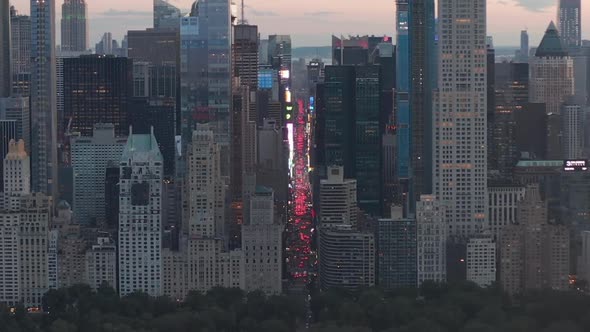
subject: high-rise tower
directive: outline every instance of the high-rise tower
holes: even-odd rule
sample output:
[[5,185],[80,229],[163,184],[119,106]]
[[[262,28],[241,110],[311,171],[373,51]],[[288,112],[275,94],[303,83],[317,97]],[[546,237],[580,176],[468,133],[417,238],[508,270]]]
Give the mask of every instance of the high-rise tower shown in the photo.
[[62,6],[61,35],[61,49],[64,51],[84,51],[88,49],[88,32],[87,9],[86,0],[65,0]]
[[57,141],[56,80],[55,53],[55,0],[47,0],[43,1],[31,0],[30,4],[31,12],[31,90],[30,94],[31,112],[31,130],[32,182],[33,191],[45,193],[55,198],[57,193]]
[[7,97],[10,95],[12,78],[11,73],[11,29],[10,8],[8,0],[0,0],[0,97]]
[[529,38],[528,31],[526,30],[522,30],[521,33],[520,51],[519,58],[519,62],[523,62],[528,63],[530,46],[529,45]]
[[432,79],[434,71],[433,55],[434,51],[434,0],[420,0],[414,1],[398,0],[397,24],[398,38],[396,55],[397,59],[396,63],[397,87],[398,95],[396,99],[397,103],[398,152],[398,177],[403,191],[408,193],[410,211],[414,211],[414,204],[422,194],[431,193],[432,189],[431,167],[432,143],[432,135],[431,131],[432,123]]
[[487,209],[487,115],[486,6],[486,0],[440,0],[438,4],[440,17],[445,18],[439,22],[439,87],[434,99],[434,161],[433,165],[434,193],[446,206],[446,215],[449,226],[449,235],[469,235],[478,233],[485,225]]
[[190,143],[192,138],[192,131],[198,123],[210,123],[215,136],[215,140],[221,148],[221,170],[223,175],[229,175],[230,112],[231,96],[231,41],[230,0],[201,0],[193,4],[190,16],[182,18],[180,33],[182,46],[180,74],[181,88],[181,115],[182,153],[186,156],[186,145]]
[[559,32],[566,47],[571,48],[581,47],[581,0],[560,0],[559,3],[557,16],[557,20],[559,28]]

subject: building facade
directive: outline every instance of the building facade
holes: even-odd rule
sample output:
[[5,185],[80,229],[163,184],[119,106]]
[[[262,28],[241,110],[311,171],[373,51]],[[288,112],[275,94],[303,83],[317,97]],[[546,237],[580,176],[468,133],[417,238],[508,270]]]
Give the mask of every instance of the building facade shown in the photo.
[[275,220],[274,203],[274,196],[272,190],[260,186],[249,200],[250,206],[249,212],[250,212],[249,224],[242,226],[242,249],[244,260],[244,275],[246,291],[250,292],[258,290],[270,295],[282,293],[282,258],[283,244],[282,242],[283,226]]
[[415,288],[417,281],[417,224],[415,219],[394,219],[392,215],[392,219],[379,219],[376,240],[377,249],[378,279],[378,285],[383,288],[388,289],[411,288]]
[[502,232],[500,243],[500,282],[504,291],[512,295],[521,293],[527,290],[547,288],[557,290],[566,290],[569,286],[570,252],[570,233],[566,226],[549,224],[547,202],[542,199],[539,186],[528,186],[524,200],[518,206],[518,224],[506,227]]
[[71,148],[74,190],[74,199],[73,204],[76,215],[77,222],[85,225],[98,224],[106,222],[106,198],[105,194],[106,186],[107,167],[112,164],[121,160],[124,148],[127,142],[127,138],[115,138],[115,127],[111,124],[95,124],[92,137],[77,137],[72,140]]
[[557,19],[560,34],[566,47],[571,48],[577,48],[582,46],[582,36],[581,19],[582,15],[581,0],[559,0]]
[[115,290],[117,286],[117,246],[111,238],[99,236],[95,244],[92,245],[85,253],[85,283],[89,285],[94,291],[105,285]]
[[374,234],[357,231],[350,225],[334,225],[330,227],[324,227],[320,226],[319,245],[319,265],[320,287],[323,290],[334,288],[356,289],[374,286],[376,281],[375,260],[375,241]]
[[319,211],[320,221],[321,225],[338,224],[356,225],[358,212],[357,203],[357,184],[356,180],[345,179],[343,167],[332,166],[334,167],[328,167],[328,175],[327,179],[321,180],[320,187],[320,207]]
[[497,270],[496,266],[496,244],[491,237],[483,237],[481,238],[473,238],[468,241],[467,246],[466,258],[467,268],[466,270],[467,280],[475,283],[481,287],[487,287],[491,286],[495,283]]
[[57,158],[57,121],[56,98],[55,27],[56,18],[55,13],[55,0],[49,0],[44,1],[31,1],[31,83],[30,98],[31,120],[31,155],[32,181],[33,191],[47,194],[53,197],[57,197],[57,173],[58,169]]
[[424,281],[446,282],[447,278],[447,273],[446,269],[447,265],[447,232],[448,227],[445,218],[445,210],[440,201],[437,201],[436,196],[427,195],[423,195],[417,205],[416,213],[417,225],[417,284],[419,288]]
[[149,135],[130,135],[120,160],[120,168],[119,241],[118,259],[119,263],[119,295],[124,296],[136,291],[142,291],[152,296],[159,296],[163,294],[162,256],[162,215],[161,210],[163,167],[163,158],[160,152],[155,137],[153,133]]
[[61,51],[85,51],[89,49],[88,36],[88,14],[86,2],[85,0],[65,0],[62,6],[61,33]]
[[9,1],[2,1],[0,4],[0,45],[1,49],[0,72],[0,97],[7,97],[11,95],[12,87],[12,65],[11,60],[12,56],[11,51],[11,14]]
[[519,202],[523,199],[526,191],[526,187],[510,183],[491,183],[488,187],[489,210],[488,229],[491,233],[494,240],[499,242],[502,231],[502,229],[510,225],[517,224],[517,210]]
[[30,16],[23,15],[19,15],[15,9],[11,6],[11,45],[12,51],[11,55],[13,82],[13,94],[24,96],[29,96],[30,92],[31,64],[31,49],[32,45],[31,40],[31,20]]
[[[112,123],[115,127],[115,133],[118,137],[127,136],[129,132],[129,111],[128,100],[132,92],[132,64],[130,59],[118,57],[101,55],[83,55],[76,58],[64,58],[64,114],[60,128],[68,128],[72,132],[78,132],[83,136],[92,136],[94,125],[98,123]],[[60,137],[64,134],[60,133]]]
[[438,2],[440,18],[456,18],[439,20],[439,58],[438,91],[435,95],[433,145],[434,143],[434,195],[442,202],[447,202],[446,211],[446,219],[449,225],[449,234],[466,236],[477,234],[485,225],[487,214],[487,120],[486,1],[482,0],[443,0]]

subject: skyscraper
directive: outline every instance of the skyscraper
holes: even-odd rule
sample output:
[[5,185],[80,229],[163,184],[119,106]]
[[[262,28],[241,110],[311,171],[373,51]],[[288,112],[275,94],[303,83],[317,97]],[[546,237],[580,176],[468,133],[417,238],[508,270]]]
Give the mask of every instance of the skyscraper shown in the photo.
[[233,26],[234,31],[233,38],[234,38],[233,45],[233,63],[234,67],[233,70],[234,76],[240,78],[240,84],[249,86],[250,91],[256,91],[258,87],[258,67],[259,57],[258,51],[259,47],[258,42],[258,27],[254,25],[249,25],[242,24]]
[[432,89],[434,41],[434,0],[420,0],[416,1],[398,0],[397,23],[398,39],[396,52],[397,98],[398,159],[398,167],[397,171],[402,191],[408,193],[410,211],[414,211],[415,203],[421,195],[431,193],[432,187],[431,157],[432,153],[431,111]]
[[71,165],[73,169],[73,199],[73,203],[76,214],[77,223],[89,225],[94,222],[98,224],[106,221],[105,210],[106,201],[110,198],[105,196],[107,168],[111,164],[118,163],[128,138],[116,138],[113,124],[96,124],[93,128],[93,137],[78,137],[73,139],[71,143]]
[[192,138],[192,131],[198,122],[207,122],[211,124],[215,137],[221,148],[221,170],[223,175],[229,175],[230,111],[230,106],[232,94],[231,77],[231,43],[230,0],[210,0],[194,2],[190,16],[182,18],[181,27],[181,59],[181,126],[183,150],[184,155],[186,151],[186,145],[190,143]]
[[32,181],[33,191],[41,192],[56,198],[58,189],[57,180],[57,126],[56,93],[55,41],[55,0],[36,1],[31,0],[31,68],[31,90],[30,94],[31,110],[31,151]]
[[11,25],[9,0],[1,0],[0,3],[0,73],[0,97],[6,97],[10,96],[12,87],[11,60]]
[[559,0],[557,19],[560,35],[564,43],[567,48],[577,48],[581,46],[582,39],[581,32],[581,18],[582,14],[581,9],[581,0]]
[[357,180],[345,179],[343,167],[329,166],[327,179],[321,180],[320,189],[320,208],[319,215],[321,224],[327,226],[333,224],[339,224],[356,225],[358,212],[357,207]]
[[529,45],[529,38],[528,31],[526,30],[522,30],[521,32],[520,41],[519,62],[528,63],[530,46]]
[[120,160],[120,201],[119,224],[119,292],[122,297],[136,291],[142,291],[152,296],[159,296],[163,294],[162,251],[162,215],[161,211],[162,195],[163,159],[158,147],[155,137],[153,133],[148,135],[140,134],[130,135]]
[[[132,93],[132,69],[131,60],[110,55],[83,55],[76,58],[64,58],[64,115],[59,117],[60,123],[60,128],[67,128],[70,123],[70,131],[79,133],[83,136],[92,136],[94,125],[98,123],[112,123],[115,127],[116,136],[127,136],[129,131],[129,98]],[[60,139],[64,136],[64,132],[59,135]]]
[[570,96],[574,94],[574,73],[573,62],[563,41],[560,37],[555,24],[551,21],[540,44],[530,62],[530,85],[529,98],[532,103],[545,103],[548,117],[548,127],[547,153],[546,157],[549,159],[559,159],[562,157],[560,140],[559,136],[561,127],[559,117],[561,113],[561,106]]
[[438,91],[435,95],[433,135],[434,151],[434,192],[438,200],[447,204],[446,216],[449,224],[449,235],[470,235],[478,233],[485,224],[487,212],[487,133],[486,46],[486,0],[440,0],[438,4],[440,17],[454,17],[439,21],[439,41],[440,55]]
[[29,96],[30,90],[31,56],[31,20],[29,16],[19,15],[15,9],[11,7],[11,35],[12,58],[13,92],[18,95]]
[[85,0],[65,0],[62,6],[61,35],[61,47],[62,51],[86,51],[88,48],[88,35],[87,6]]
[[180,24],[181,12],[178,8],[174,6],[165,0],[153,0],[153,25],[154,29],[178,29]]

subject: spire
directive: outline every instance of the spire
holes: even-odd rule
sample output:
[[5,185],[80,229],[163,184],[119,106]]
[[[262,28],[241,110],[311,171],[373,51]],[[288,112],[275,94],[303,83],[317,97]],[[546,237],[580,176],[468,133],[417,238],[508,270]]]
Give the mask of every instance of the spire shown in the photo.
[[551,21],[536,52],[535,57],[565,57],[569,55],[565,47],[557,29],[553,21]]

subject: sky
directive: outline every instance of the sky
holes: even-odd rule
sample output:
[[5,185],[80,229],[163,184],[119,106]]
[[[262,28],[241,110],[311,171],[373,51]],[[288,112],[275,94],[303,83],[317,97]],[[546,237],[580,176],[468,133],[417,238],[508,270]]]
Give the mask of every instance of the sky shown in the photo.
[[[258,25],[263,38],[269,34],[291,34],[294,47],[331,45],[331,34],[340,35],[395,35],[395,0],[245,0],[246,6],[245,12],[248,23]],[[520,30],[527,29],[531,38],[530,43],[531,47],[537,46],[549,22],[555,19],[557,0],[488,0],[488,35],[494,36],[495,46],[515,46],[520,44]],[[104,32],[112,32],[115,39],[120,40],[127,30],[145,29],[152,26],[152,0],[87,0],[90,19],[90,45],[94,45],[100,38]],[[590,2],[583,10],[583,38],[590,39]],[[29,15],[29,0],[10,0],[20,12]],[[186,11],[194,0],[170,0],[171,3]],[[56,10],[58,19],[61,18],[61,5],[64,0],[57,0]],[[59,43],[59,23],[57,37]]]

